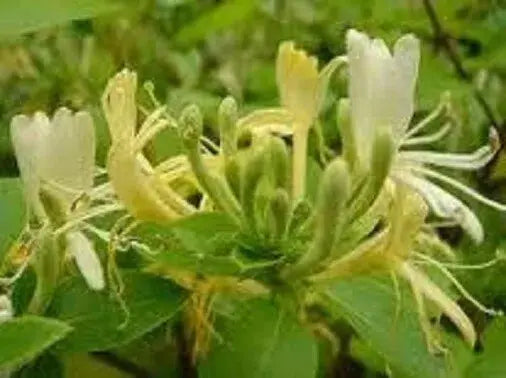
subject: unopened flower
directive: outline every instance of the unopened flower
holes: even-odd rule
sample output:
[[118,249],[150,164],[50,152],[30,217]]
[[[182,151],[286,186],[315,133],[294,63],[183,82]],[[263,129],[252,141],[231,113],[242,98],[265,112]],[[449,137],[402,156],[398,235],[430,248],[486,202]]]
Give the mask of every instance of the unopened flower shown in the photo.
[[[83,194],[89,194],[93,188],[95,148],[95,138],[92,117],[86,112],[73,113],[65,108],[59,108],[51,120],[43,112],[38,112],[31,118],[24,115],[15,116],[11,123],[12,140],[26,196],[27,206],[38,222],[56,229],[80,216],[85,211],[75,204]],[[68,228],[64,235],[68,252],[75,260],[84,278],[92,289],[101,290],[104,286],[104,281],[102,268],[92,244],[77,226]],[[73,242],[81,239],[80,243]]]
[[469,154],[445,153],[421,150],[407,150],[403,148],[435,142],[445,136],[451,125],[447,124],[434,134],[422,136],[416,136],[449,105],[444,101],[432,114],[410,129],[408,128],[414,111],[414,95],[420,55],[419,41],[413,35],[405,35],[396,42],[392,54],[381,39],[372,40],[366,35],[351,29],[347,35],[348,56],[350,76],[349,81],[349,92],[351,107],[349,130],[345,130],[344,135],[349,137],[344,142],[350,164],[363,174],[375,173],[370,170],[375,139],[381,130],[386,130],[391,136],[395,150],[389,174],[389,178],[398,183],[404,183],[419,193],[437,216],[455,221],[478,243],[483,239],[483,229],[475,214],[459,199],[427,179],[431,179],[448,185],[491,207],[504,211],[506,207],[483,196],[456,180],[434,170],[431,166],[436,166],[467,170],[475,170],[487,164],[498,150],[499,145],[495,130],[491,131],[490,143]]

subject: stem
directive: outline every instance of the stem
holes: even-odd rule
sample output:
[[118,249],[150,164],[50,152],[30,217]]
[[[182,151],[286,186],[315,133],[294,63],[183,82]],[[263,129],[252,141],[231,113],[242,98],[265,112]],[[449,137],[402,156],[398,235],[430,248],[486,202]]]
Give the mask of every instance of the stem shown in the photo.
[[308,134],[307,130],[299,125],[294,125],[293,146],[293,167],[292,188],[293,204],[304,197],[305,190],[307,159],[307,140]]

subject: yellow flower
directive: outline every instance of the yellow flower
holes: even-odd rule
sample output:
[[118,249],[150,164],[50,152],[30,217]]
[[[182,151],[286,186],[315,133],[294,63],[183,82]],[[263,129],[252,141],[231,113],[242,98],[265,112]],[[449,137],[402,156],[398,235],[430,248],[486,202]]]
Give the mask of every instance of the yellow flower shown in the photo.
[[137,77],[135,73],[125,69],[116,75],[109,81],[102,98],[103,107],[109,127],[112,143],[108,154],[107,169],[112,186],[119,199],[133,216],[140,220],[164,222],[192,213],[197,210],[170,186],[169,182],[189,174],[190,169],[184,156],[178,156],[171,158],[154,168],[143,154],[143,148],[159,132],[168,127],[175,127],[175,121],[164,115],[165,108],[161,107],[148,116],[137,131],[137,110],[136,101]]
[[429,319],[425,309],[425,299],[438,307],[458,328],[467,342],[472,346],[476,340],[476,334],[473,324],[457,303],[433,282],[420,266],[428,263],[437,268],[452,282],[462,295],[481,310],[492,315],[497,315],[495,311],[487,309],[471,296],[442,264],[416,251],[415,240],[426,235],[421,230],[428,212],[428,208],[423,199],[414,191],[408,187],[387,182],[388,189],[393,197],[393,203],[387,221],[387,226],[373,236],[362,243],[354,250],[329,264],[323,272],[314,275],[309,279],[315,282],[324,282],[358,274],[369,274],[375,272],[388,272],[401,277],[408,282],[412,290],[417,305],[421,323],[429,341],[432,341],[431,336]]

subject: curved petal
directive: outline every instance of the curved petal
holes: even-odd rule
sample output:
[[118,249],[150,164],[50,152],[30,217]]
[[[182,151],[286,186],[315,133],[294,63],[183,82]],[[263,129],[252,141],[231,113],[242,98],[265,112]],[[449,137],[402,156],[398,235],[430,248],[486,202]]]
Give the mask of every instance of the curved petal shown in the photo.
[[71,232],[66,235],[68,252],[74,257],[76,264],[83,277],[88,285],[93,290],[102,290],[105,286],[103,269],[100,261],[91,243],[85,235],[80,232]]
[[476,332],[472,323],[469,318],[455,301],[454,301],[445,293],[425,274],[419,271],[408,263],[406,262],[399,265],[398,272],[405,278],[429,300],[439,307],[439,308],[455,325],[460,331],[468,343],[472,346],[474,346],[476,339]]
[[483,227],[474,213],[462,202],[459,199],[427,180],[405,172],[397,175],[395,179],[403,182],[414,189],[424,198],[431,209],[437,216],[448,219],[452,219],[459,223],[462,227],[476,243],[480,243],[483,239],[484,235]]

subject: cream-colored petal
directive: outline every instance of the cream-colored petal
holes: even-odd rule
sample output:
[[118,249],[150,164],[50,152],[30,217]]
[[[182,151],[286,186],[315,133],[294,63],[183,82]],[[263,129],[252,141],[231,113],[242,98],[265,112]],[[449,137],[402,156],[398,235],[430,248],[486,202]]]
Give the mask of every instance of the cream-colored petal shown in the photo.
[[315,57],[308,56],[305,51],[295,49],[293,42],[282,42],[279,48],[276,66],[276,77],[282,105],[284,107],[293,114],[298,127],[309,128],[317,115],[318,109],[318,100],[317,96],[318,86],[318,63]]
[[134,138],[137,119],[136,95],[137,85],[137,76],[135,72],[125,69],[113,76],[109,81],[102,97],[102,103],[104,112],[106,117],[113,142],[117,140],[131,140]]
[[48,133],[41,146],[40,157],[40,177],[58,191],[59,196],[65,200],[68,205],[83,192],[89,192],[93,184],[95,153],[95,138],[93,121],[88,112],[81,112],[74,114],[66,108],[60,108],[55,113],[50,125]]
[[92,244],[85,235],[80,232],[71,232],[66,235],[67,243],[67,249],[69,254],[74,257],[77,266],[88,286],[93,290],[101,290],[105,287],[104,275],[101,263],[96,253]]
[[406,131],[414,111],[414,98],[420,58],[420,44],[418,39],[412,35],[408,34],[400,38],[396,43],[394,47],[394,57],[396,86],[397,94],[396,98],[397,104],[395,118],[399,121],[395,126],[395,131],[399,136],[403,135]]
[[49,120],[45,114],[41,112],[37,112],[32,118],[22,115],[18,115],[13,118],[11,122],[11,137],[22,181],[23,181],[25,194],[27,202],[37,217],[43,218],[45,213],[38,195],[40,186],[40,155],[41,145],[45,139],[49,129]]
[[433,212],[438,216],[443,218],[455,220],[469,235],[476,243],[481,243],[484,237],[484,233],[482,225],[476,215],[462,202],[457,198],[426,179],[404,172],[396,174],[396,179],[403,182],[418,192],[425,200]]
[[476,333],[473,324],[457,303],[454,301],[447,295],[433,282],[429,278],[429,277],[406,262],[399,265],[398,272],[414,286],[428,299],[438,306],[445,315],[449,318],[461,332],[467,342],[473,347],[476,341]]
[[371,87],[371,76],[369,66],[369,51],[371,42],[368,37],[369,36],[352,29],[347,32],[346,38],[349,67],[349,85],[348,94],[350,98],[351,110],[351,122],[356,146],[361,149],[357,155],[361,160],[362,164],[367,167],[369,163],[374,135],[372,112],[371,110],[373,105],[371,97],[372,92]]

